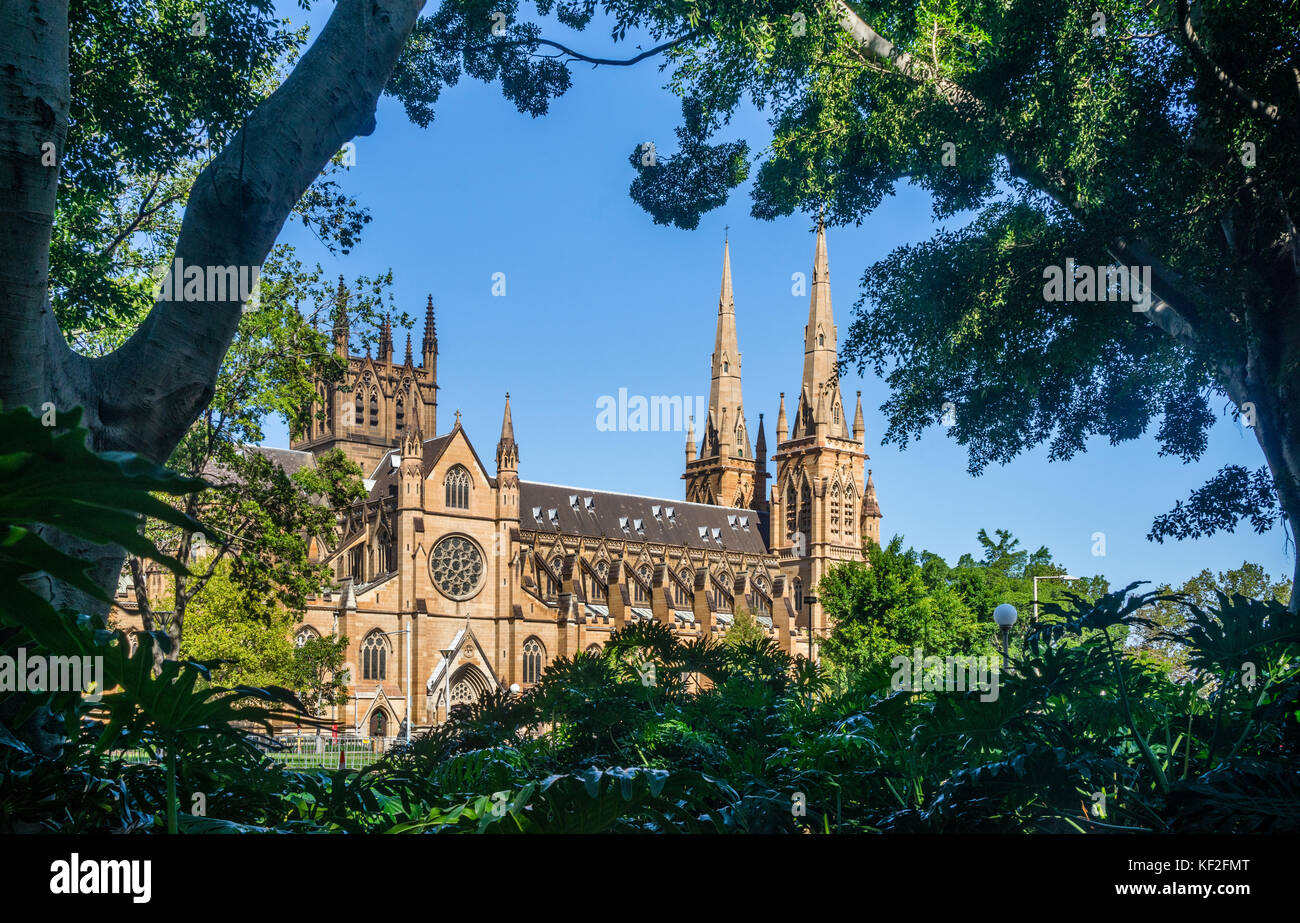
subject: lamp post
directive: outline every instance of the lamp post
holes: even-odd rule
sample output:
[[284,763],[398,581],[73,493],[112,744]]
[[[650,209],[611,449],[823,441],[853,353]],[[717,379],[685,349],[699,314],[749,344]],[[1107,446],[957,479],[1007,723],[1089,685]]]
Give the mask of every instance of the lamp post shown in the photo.
[[444,698],[445,706],[444,723],[449,720],[450,714],[450,689],[449,680],[451,659],[455,652],[455,649],[442,649],[441,652],[444,657]]
[[1034,604],[1033,617],[1033,621],[1036,626],[1039,614],[1038,601],[1038,581],[1051,579],[1074,580],[1079,580],[1080,578],[1068,575],[1046,575],[1033,577],[1033,600]]
[[993,614],[996,623],[1001,631],[1003,654],[1003,660],[1004,666],[1009,658],[1009,636],[1010,630],[1017,620],[1018,616],[1016,608],[1010,604],[1004,603],[996,607]]
[[385,635],[407,635],[404,645],[405,653],[406,694],[405,699],[405,743],[410,744],[412,723],[411,716],[412,695],[411,648],[410,629],[381,633]]

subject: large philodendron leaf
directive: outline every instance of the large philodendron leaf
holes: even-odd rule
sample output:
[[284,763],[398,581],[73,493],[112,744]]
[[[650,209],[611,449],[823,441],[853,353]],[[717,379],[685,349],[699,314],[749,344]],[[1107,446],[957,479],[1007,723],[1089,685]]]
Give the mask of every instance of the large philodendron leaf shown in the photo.
[[[63,411],[57,425],[48,426],[22,408],[0,413],[0,537],[0,563],[12,554],[14,566],[68,575],[71,560],[55,551],[41,552],[12,530],[39,523],[96,544],[118,544],[133,554],[160,561],[176,572],[185,572],[182,563],[162,553],[137,530],[140,514],[192,531],[201,531],[201,524],[154,494],[183,495],[209,486],[200,479],[187,478],[133,454],[118,452],[93,453],[87,446],[87,431],[79,426],[82,410]],[[76,584],[89,592],[84,580]]]
[[1240,594],[1229,596],[1216,589],[1219,605],[1206,610],[1189,602],[1185,603],[1188,614],[1186,627],[1177,633],[1162,632],[1157,639],[1177,642],[1190,647],[1190,665],[1201,670],[1238,672],[1248,662],[1257,664],[1265,649],[1276,645],[1300,643],[1300,614],[1291,612],[1281,603],[1274,600],[1254,600]]

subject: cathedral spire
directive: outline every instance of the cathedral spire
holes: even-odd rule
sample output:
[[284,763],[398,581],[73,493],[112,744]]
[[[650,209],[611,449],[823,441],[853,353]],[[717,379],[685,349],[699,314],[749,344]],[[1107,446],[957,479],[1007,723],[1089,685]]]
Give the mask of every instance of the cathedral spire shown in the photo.
[[405,351],[405,357],[404,364],[409,367],[413,366],[412,342],[410,332],[408,331],[406,336]]
[[862,522],[862,534],[864,538],[868,538],[875,542],[880,544],[880,522],[883,517],[877,496],[871,470],[868,469],[861,512]]
[[497,448],[496,459],[499,476],[502,471],[517,471],[518,465],[518,449],[515,441],[510,403],[509,392],[505,396],[505,403],[501,433]]
[[344,281],[344,276],[340,274],[335,296],[334,317],[334,341],[336,354],[346,359],[349,355],[349,342],[350,334],[347,307],[348,294]]
[[724,258],[714,350],[712,358],[712,377],[708,416],[717,430],[713,435],[706,432],[706,442],[710,442],[709,434],[716,439],[702,455],[727,457],[739,454],[747,458],[751,455],[748,437],[745,432],[741,380],[741,355],[739,350],[731,272],[729,245],[728,241],[724,246]]
[[[837,336],[833,316],[829,277],[829,266],[824,221],[819,214],[808,322],[805,331],[805,358],[802,381],[801,407],[796,415],[795,436],[811,435],[816,425],[827,425],[829,435],[847,439],[849,435],[841,408],[836,340]],[[822,390],[830,388],[827,402],[822,400]],[[814,402],[810,408],[802,406],[803,400]]]
[[686,452],[686,459],[688,463],[696,460],[696,447],[693,415],[688,420],[688,427],[685,450]]
[[853,426],[853,440],[862,445],[865,432],[864,416],[863,415],[861,397],[861,390],[857,391],[856,408]]
[[781,392],[777,423],[777,438],[778,444],[789,438],[790,434],[787,417],[784,398],[784,392]]
[[431,293],[428,297],[426,312],[426,319],[422,349],[423,366],[430,369],[435,365],[438,349],[433,301]]

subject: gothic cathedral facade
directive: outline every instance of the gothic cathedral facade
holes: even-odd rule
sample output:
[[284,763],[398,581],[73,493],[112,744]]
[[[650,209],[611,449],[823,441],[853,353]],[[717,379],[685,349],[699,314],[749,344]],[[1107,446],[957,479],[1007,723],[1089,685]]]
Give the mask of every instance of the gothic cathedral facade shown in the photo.
[[395,362],[391,327],[383,325],[377,356],[350,356],[346,311],[336,313],[335,350],[347,361],[346,390],[319,387],[310,431],[296,434],[290,450],[265,450],[286,467],[310,464],[318,454],[337,447],[363,468],[368,496],[345,513],[334,541],[313,546],[315,558],[333,566],[337,587],[311,598],[297,639],[332,633],[349,638],[350,703],[330,714],[340,727],[371,737],[395,736],[406,719],[416,728],[442,721],[450,705],[470,703],[489,690],[526,689],[558,657],[597,651],[611,632],[635,620],[657,621],[685,637],[717,638],[727,631],[739,606],[749,609],[783,649],[802,655],[827,628],[819,606],[806,603],[825,571],[839,561],[862,560],[864,539],[879,540],[881,514],[866,462],[860,392],[851,431],[840,389],[825,232],[819,222],[802,373],[791,426],[782,393],[776,425],[775,453],[770,457],[761,413],[752,442],[742,396],[742,370],[728,244],[724,256],[707,416],[688,427],[684,502],[524,481],[526,462],[515,437],[508,393],[490,468],[457,415],[448,431],[438,435],[437,335],[430,298],[418,365],[408,335],[403,362]]

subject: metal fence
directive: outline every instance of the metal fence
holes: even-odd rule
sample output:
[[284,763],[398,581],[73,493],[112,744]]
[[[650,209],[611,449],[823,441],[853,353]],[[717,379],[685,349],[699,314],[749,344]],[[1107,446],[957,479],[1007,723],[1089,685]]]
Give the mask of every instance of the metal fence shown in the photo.
[[[342,768],[359,769],[378,761],[393,745],[405,742],[403,737],[370,737],[326,734],[295,734],[271,738],[261,735],[249,735],[249,739],[270,758],[292,769],[327,769]],[[121,751],[110,751],[106,757],[132,763],[152,762],[150,755],[143,749]]]

